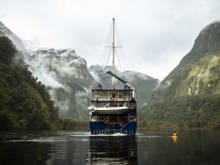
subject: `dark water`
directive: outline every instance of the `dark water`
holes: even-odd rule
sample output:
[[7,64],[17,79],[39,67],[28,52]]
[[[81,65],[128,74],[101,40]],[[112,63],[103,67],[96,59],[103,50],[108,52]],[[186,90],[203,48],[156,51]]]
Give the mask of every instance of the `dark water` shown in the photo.
[[169,165],[186,165],[190,164],[197,165],[220,165],[220,132],[210,131],[204,131],[182,132],[178,133],[178,138],[174,142],[170,136],[170,132],[147,132],[139,133],[134,137],[123,136],[119,135],[109,136],[90,136],[90,134],[86,132],[81,132],[60,131],[56,132],[44,132],[26,133],[4,132],[0,132],[0,165],[35,165],[39,164],[52,165],[65,165],[102,164],[126,164]]

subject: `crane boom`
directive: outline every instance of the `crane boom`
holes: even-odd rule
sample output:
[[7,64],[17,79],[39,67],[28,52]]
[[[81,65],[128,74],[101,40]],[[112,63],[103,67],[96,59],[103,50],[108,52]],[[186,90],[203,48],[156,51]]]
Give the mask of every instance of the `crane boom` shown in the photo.
[[127,84],[127,82],[122,79],[112,72],[111,71],[107,71],[109,72],[105,72],[107,73],[114,77],[120,81],[125,84]]

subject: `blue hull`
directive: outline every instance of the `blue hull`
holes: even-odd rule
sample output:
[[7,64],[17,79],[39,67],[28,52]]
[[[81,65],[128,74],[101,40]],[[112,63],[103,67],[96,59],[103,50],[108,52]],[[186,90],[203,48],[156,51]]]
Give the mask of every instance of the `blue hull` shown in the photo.
[[113,125],[107,124],[102,123],[104,122],[90,122],[90,128],[91,134],[109,134],[120,133],[130,135],[132,136],[135,135],[137,126],[136,123],[137,122],[129,122],[121,126],[118,124]]

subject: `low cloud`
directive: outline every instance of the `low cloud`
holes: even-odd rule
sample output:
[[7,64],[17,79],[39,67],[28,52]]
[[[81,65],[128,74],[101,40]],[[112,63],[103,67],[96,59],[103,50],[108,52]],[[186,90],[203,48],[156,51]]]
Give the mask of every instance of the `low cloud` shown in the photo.
[[220,10],[220,4],[218,0],[207,1],[207,0],[182,1],[170,0],[165,1],[141,0],[136,1],[122,0],[118,1],[114,0],[109,1],[95,0],[91,1],[85,0],[78,1],[66,0],[59,0],[55,1],[47,0],[31,1],[25,0],[23,1],[10,0],[1,2],[0,11],[0,19],[16,34],[24,40],[28,42],[29,46],[33,45],[33,47],[39,46],[40,47],[44,46],[58,48],[72,48],[76,50],[78,54],[86,59],[89,65],[100,64],[104,64],[102,50],[107,43],[112,43],[105,40],[110,26],[112,17],[116,17],[116,21],[119,33],[119,40],[123,46],[124,55],[118,54],[125,61],[124,69],[140,71],[153,77],[162,79],[178,64],[180,60],[191,48],[196,37],[201,29],[213,21],[219,20]]

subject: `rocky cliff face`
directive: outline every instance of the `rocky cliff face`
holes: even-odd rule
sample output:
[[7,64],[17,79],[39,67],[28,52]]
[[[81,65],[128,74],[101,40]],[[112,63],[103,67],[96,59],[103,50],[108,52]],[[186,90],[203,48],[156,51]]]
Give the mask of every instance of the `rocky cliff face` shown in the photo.
[[88,70],[86,61],[82,58],[76,55],[75,51],[71,49],[64,49],[60,50],[50,49],[26,50],[24,45],[22,41],[1,22],[0,23],[0,36],[5,36],[11,40],[15,46],[19,51],[17,54],[16,58],[22,58],[24,61],[23,65],[27,65],[29,69],[36,78],[45,85],[55,103],[55,105],[59,107],[59,115],[64,118],[69,118],[73,120],[85,120],[88,116],[87,112],[87,108],[89,104],[88,99],[89,95],[88,92],[94,81]]
[[151,99],[150,104],[147,108],[149,116],[147,120],[153,123],[159,121],[166,124],[164,125],[175,125],[179,127],[220,127],[220,117],[219,104],[216,100],[220,95],[220,23],[216,22],[208,26],[201,31],[196,39],[193,47],[189,53],[183,58],[178,66],[163,80]]
[[39,130],[48,129],[59,128],[59,120],[57,110],[54,106],[53,102],[50,97],[48,92],[42,84],[34,78],[30,71],[25,67],[22,56],[22,52],[20,52],[16,49],[14,44],[9,38],[5,36],[0,36],[0,99],[0,123],[1,127],[0,130],[17,130],[15,129],[24,130]]
[[[69,118],[73,120],[87,120],[88,116],[89,96],[89,92],[91,88],[95,87],[100,83],[106,88],[111,88],[111,76],[105,74],[107,71],[112,69],[111,67],[91,66],[88,70],[86,60],[81,57],[76,55],[75,51],[72,49],[53,49],[53,48],[33,50],[25,50],[24,45],[21,40],[6,27],[0,22],[0,36],[6,36],[11,39],[15,46],[21,51],[22,51],[21,55],[24,60],[25,64],[32,73],[36,79],[43,83],[50,94],[56,105],[59,109],[59,115],[64,118]],[[138,72],[128,71],[123,72],[117,71],[117,74],[122,78],[135,87],[137,91],[138,109],[140,111],[147,105],[153,91],[159,82],[158,80]],[[116,86],[124,86],[121,83],[116,81]]]
[[87,68],[87,64],[85,60],[81,57],[76,55],[75,51],[71,49],[62,49],[58,50],[54,49],[39,49],[31,52],[31,58],[29,61],[30,69],[32,72],[41,82],[47,86],[47,88],[55,101],[60,110],[60,116],[66,118],[70,118],[74,120],[84,120],[87,118],[88,114],[87,110],[89,105],[89,91],[95,81],[89,72]]
[[199,34],[195,41],[195,42],[191,51],[190,50],[191,56],[198,57],[205,55],[206,52],[215,52],[219,50],[220,46],[220,36],[219,38],[220,30],[220,22],[216,22],[209,25],[203,29],[202,30]]

